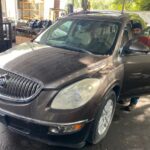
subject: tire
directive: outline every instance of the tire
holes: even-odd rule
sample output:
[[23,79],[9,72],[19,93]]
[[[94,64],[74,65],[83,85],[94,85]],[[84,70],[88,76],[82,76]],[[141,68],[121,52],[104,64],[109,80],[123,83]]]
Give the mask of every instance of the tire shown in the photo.
[[[93,124],[92,124],[90,132],[88,138],[88,142],[92,144],[96,144],[100,142],[106,135],[110,126],[114,115],[116,104],[116,95],[114,91],[111,91],[107,93],[104,98],[103,101],[99,107],[94,120]],[[107,126],[105,127],[103,126],[105,122],[106,124],[107,122]],[[104,117],[104,116],[108,118],[107,119],[105,118]],[[107,116],[106,114],[107,111]],[[104,122],[103,120],[104,118]]]

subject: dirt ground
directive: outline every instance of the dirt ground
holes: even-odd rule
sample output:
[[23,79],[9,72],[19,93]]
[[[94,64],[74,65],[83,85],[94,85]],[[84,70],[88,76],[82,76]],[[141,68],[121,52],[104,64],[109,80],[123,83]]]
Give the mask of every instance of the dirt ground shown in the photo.
[[20,44],[24,42],[31,41],[32,38],[24,36],[16,36],[16,45]]

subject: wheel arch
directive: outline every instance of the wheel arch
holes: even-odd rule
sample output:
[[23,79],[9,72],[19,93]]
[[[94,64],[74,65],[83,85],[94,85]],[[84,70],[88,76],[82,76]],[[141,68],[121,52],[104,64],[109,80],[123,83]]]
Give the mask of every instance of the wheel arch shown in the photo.
[[120,95],[121,89],[121,84],[120,86],[119,82],[115,81],[117,82],[115,82],[108,87],[104,92],[103,96],[101,97],[105,97],[106,94],[111,91],[114,91],[116,95],[117,101],[118,101]]
[[104,98],[107,94],[108,93],[111,91],[114,91],[116,95],[116,103],[119,99],[121,88],[118,82],[113,83],[115,84],[111,84],[111,86],[110,86],[106,89],[102,95],[100,100],[98,101],[97,102],[97,108],[96,106],[95,110],[93,114],[93,119],[97,113],[98,110],[100,105],[101,105],[104,99]]
[[117,98],[117,102],[118,101],[120,94],[121,89],[119,85],[115,85],[112,89],[115,93]]
[[[93,131],[95,131],[95,129],[93,129],[93,128],[95,124],[96,119],[97,121],[97,114],[98,116],[99,112],[102,112],[101,105],[102,107],[105,103],[104,101],[100,101],[102,102],[98,104],[100,105],[97,105],[97,109],[96,107],[95,112],[93,117],[93,121],[90,128],[87,139],[88,142],[91,143],[95,144],[98,142],[94,142],[94,143],[90,141],[93,141],[93,136],[89,136],[91,135]],[[102,98],[103,99],[107,98],[107,94],[110,95],[107,93],[113,92],[114,95],[115,93],[116,102],[120,94],[120,89],[121,89],[119,85],[120,84],[114,83],[113,85],[108,88],[105,92],[105,93]],[[116,104],[115,99],[114,101],[114,109],[113,113],[114,115]],[[108,131],[108,129],[105,134],[104,132],[104,136],[102,136],[101,140],[104,138]]]

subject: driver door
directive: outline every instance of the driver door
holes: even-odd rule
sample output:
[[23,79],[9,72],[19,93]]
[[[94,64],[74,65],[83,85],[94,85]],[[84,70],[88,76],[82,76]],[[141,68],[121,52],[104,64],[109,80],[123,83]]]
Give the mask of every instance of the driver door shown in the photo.
[[138,46],[135,49],[134,47],[135,51],[131,51],[130,53],[126,54],[123,55],[122,58],[124,66],[124,77],[122,89],[121,96],[124,97],[140,96],[141,95],[150,94],[150,27],[145,30],[144,31],[142,35],[138,37],[138,42],[138,43],[132,43],[134,44],[132,45],[139,45],[137,44],[139,43],[145,46],[142,46],[148,49],[148,51],[146,52],[143,47],[143,49],[140,48],[138,52]]

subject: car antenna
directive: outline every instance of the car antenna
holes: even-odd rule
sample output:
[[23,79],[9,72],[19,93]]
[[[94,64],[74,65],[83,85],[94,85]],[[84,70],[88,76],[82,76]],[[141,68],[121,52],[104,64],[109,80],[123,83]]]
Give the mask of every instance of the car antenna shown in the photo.
[[122,9],[121,13],[123,14],[124,12],[125,4],[126,0],[123,0]]

